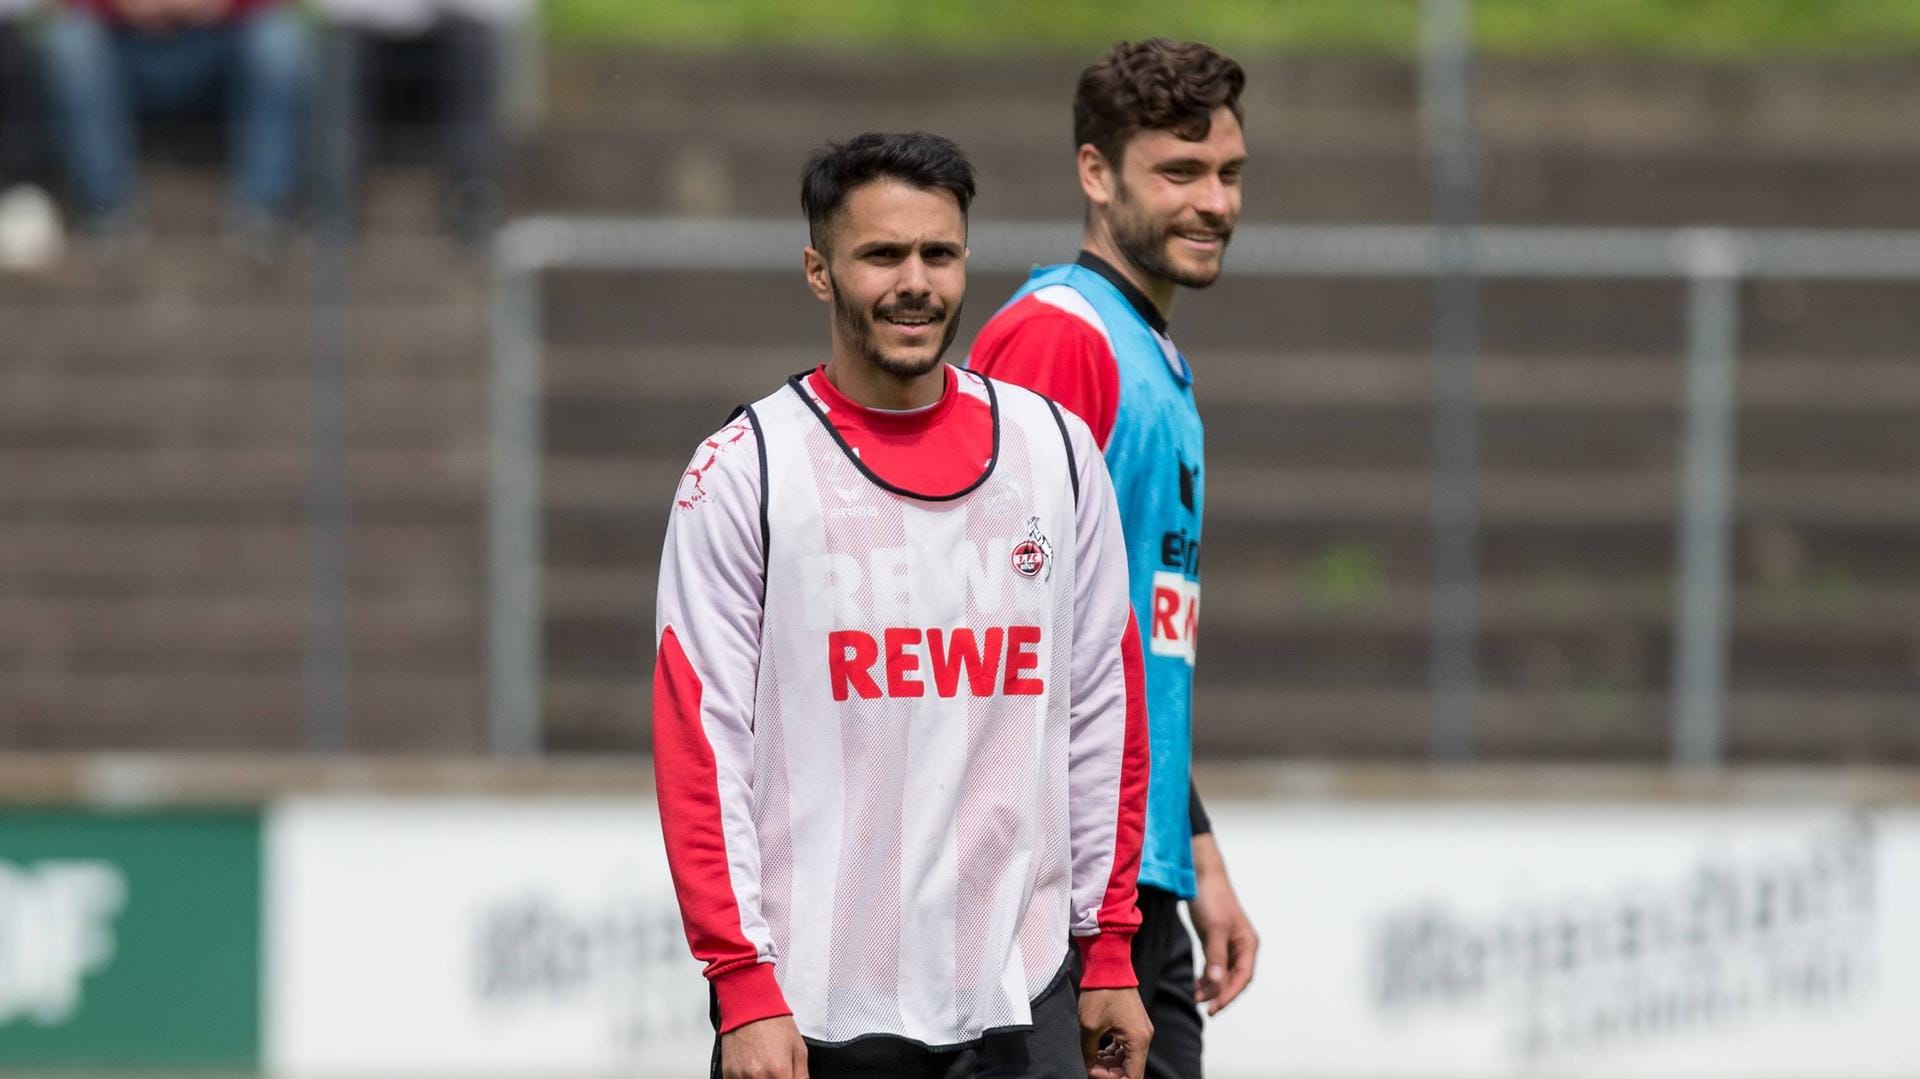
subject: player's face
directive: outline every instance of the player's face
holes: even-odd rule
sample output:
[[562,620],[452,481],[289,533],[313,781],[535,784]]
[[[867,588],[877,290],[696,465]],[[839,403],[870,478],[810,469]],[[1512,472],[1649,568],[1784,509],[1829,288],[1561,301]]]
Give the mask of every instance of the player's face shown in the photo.
[[1121,165],[1110,184],[1105,205],[1095,204],[1120,250],[1143,272],[1178,285],[1202,289],[1217,280],[1241,205],[1241,178],[1246,156],[1243,130],[1229,109],[1222,107],[1213,113],[1207,138],[1195,142],[1167,130],[1140,131],[1125,145]]
[[911,379],[935,370],[957,333],[965,287],[966,223],[955,196],[941,189],[926,189],[883,179],[855,189],[831,228],[827,252],[807,251],[807,276],[816,296],[833,304],[835,354],[858,358],[896,378]]

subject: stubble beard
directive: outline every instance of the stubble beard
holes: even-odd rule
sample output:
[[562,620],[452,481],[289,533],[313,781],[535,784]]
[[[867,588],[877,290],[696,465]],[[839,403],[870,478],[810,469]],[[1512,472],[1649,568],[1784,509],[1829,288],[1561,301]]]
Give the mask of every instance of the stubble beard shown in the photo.
[[[945,316],[946,326],[939,347],[928,358],[909,360],[899,359],[884,352],[877,341],[876,323],[881,316],[879,310],[863,311],[846,302],[844,295],[829,274],[835,318],[843,335],[856,352],[872,367],[903,382],[921,377],[938,368],[958,333],[961,305],[957,304],[947,310]],[[895,305],[884,310],[897,312],[921,309]]]
[[1125,183],[1118,184],[1109,225],[1115,244],[1126,258],[1147,275],[1187,288],[1204,289],[1216,282],[1221,273],[1225,248],[1231,237],[1231,229],[1222,228],[1222,259],[1215,261],[1210,270],[1188,270],[1175,263],[1167,254],[1167,246],[1174,239],[1172,225],[1161,225],[1139,209]]

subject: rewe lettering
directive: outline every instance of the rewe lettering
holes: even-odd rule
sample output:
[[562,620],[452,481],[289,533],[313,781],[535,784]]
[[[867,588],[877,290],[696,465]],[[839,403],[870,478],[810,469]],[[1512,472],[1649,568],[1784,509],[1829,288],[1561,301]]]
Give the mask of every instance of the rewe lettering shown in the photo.
[[[1051,593],[1037,582],[1017,576],[1010,557],[1017,541],[1010,536],[928,550],[907,546],[878,547],[859,556],[845,551],[803,556],[800,564],[804,593],[812,599],[805,611],[808,627],[823,631],[852,624],[911,625],[937,621],[964,607],[984,618],[1005,619],[1036,617],[1051,605]],[[944,566],[942,573],[921,572],[927,566]]]
[[1149,634],[1149,650],[1152,654],[1179,657],[1191,664],[1195,661],[1197,624],[1199,609],[1199,584],[1172,573],[1156,572],[1153,579],[1152,618]]
[[834,700],[921,697],[931,692],[941,698],[953,698],[963,690],[971,696],[1037,696],[1045,693],[1045,682],[1038,675],[1042,629],[1031,624],[989,628],[977,633],[972,627],[941,628],[887,627],[878,637],[860,630],[838,630],[828,633],[828,671]]

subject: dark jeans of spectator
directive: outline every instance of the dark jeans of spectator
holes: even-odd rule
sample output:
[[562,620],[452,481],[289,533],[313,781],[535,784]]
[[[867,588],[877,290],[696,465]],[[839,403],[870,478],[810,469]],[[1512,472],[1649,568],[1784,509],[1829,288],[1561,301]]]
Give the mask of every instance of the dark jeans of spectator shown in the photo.
[[[500,34],[491,23],[468,16],[447,14],[418,36],[398,37],[366,30],[343,28],[351,67],[344,86],[354,95],[346,114],[367,120],[398,113],[412,123],[429,116],[438,129],[437,147],[439,162],[447,177],[447,210],[452,228],[463,233],[484,228],[497,203],[501,140],[499,98],[500,68]],[[356,184],[364,171],[364,151],[358,150],[351,168]],[[365,148],[366,138],[354,139],[356,147]]]
[[44,104],[40,97],[37,59],[27,29],[21,24],[0,20],[0,191],[20,182],[44,182],[43,170]]
[[136,198],[137,119],[142,113],[225,109],[236,205],[241,213],[279,219],[288,215],[299,185],[314,67],[307,27],[291,8],[274,6],[232,22],[157,35],[118,26],[82,9],[63,8],[49,20],[44,37],[49,92],[55,115],[54,139],[71,181],[83,224],[108,224],[130,213]]

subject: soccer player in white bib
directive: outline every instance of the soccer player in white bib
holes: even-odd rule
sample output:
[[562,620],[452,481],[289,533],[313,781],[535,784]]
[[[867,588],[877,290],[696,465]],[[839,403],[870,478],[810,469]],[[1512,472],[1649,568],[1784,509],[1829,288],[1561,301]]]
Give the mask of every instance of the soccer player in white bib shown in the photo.
[[717,1035],[713,1075],[727,1079],[964,1077],[1140,1079],[1151,1034],[1129,959],[1149,768],[1142,663],[1114,494],[1099,448],[1085,424],[1036,394],[943,364],[963,301],[972,169],[954,144],[934,135],[864,135],[823,150],[805,168],[802,197],[810,228],[804,279],[832,314],[828,358],[743,410],[697,449],[676,494],[661,565],[654,709],[656,779],[669,859],[689,940],[711,983]]

